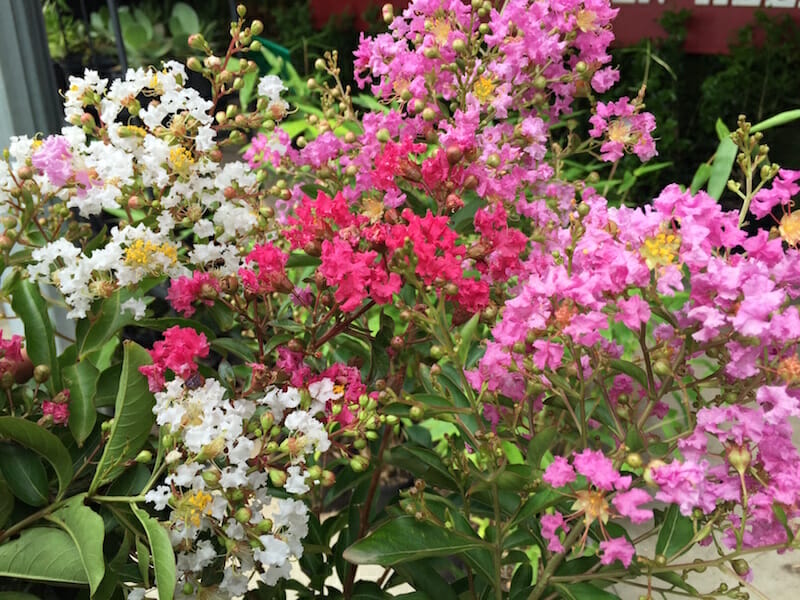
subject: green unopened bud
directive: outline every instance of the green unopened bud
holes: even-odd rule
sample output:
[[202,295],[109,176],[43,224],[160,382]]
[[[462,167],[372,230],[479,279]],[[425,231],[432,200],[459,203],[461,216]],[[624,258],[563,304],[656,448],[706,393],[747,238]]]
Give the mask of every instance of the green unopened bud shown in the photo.
[[659,359],[654,362],[652,367],[654,373],[661,377],[666,377],[672,374],[672,368],[668,361]]
[[252,517],[252,511],[247,507],[241,507],[234,513],[234,517],[236,521],[242,524],[248,523]]
[[251,24],[250,29],[252,35],[257,36],[263,32],[264,28],[262,21],[255,19]]
[[728,451],[728,461],[740,475],[743,475],[747,470],[751,463],[752,457],[750,450],[745,446],[738,447],[733,445]]
[[376,138],[378,142],[384,143],[388,142],[391,138],[389,130],[385,128],[380,128],[376,134]]
[[740,576],[746,576],[750,571],[750,566],[745,559],[738,558],[731,561],[731,565],[736,574]]
[[202,64],[198,58],[192,55],[187,61],[187,68],[192,71],[197,72],[201,72],[203,68]]
[[49,366],[42,364],[35,366],[33,373],[34,380],[38,383],[43,383],[47,381],[50,377],[51,372]]
[[219,482],[220,477],[218,472],[214,470],[206,470],[202,472],[201,476],[203,480],[207,485],[211,487],[215,487]]
[[547,79],[542,75],[540,75],[534,78],[533,84],[536,89],[541,90],[545,89],[547,85]]
[[487,166],[493,168],[497,168],[500,163],[500,156],[494,153],[487,157],[486,162]]
[[643,460],[640,454],[636,453],[631,453],[626,456],[625,462],[630,466],[634,468],[638,468],[642,466]]
[[357,450],[361,450],[365,448],[366,446],[366,440],[362,438],[361,438],[354,440],[354,441],[352,445]]
[[423,405],[415,405],[410,408],[409,415],[413,421],[418,422],[422,420],[424,416],[425,411]]
[[[187,43],[190,48],[197,50],[201,50],[205,47],[206,43],[205,39],[200,33],[195,33],[188,36]],[[197,57],[191,57],[196,58]],[[187,64],[188,67],[188,61]]]
[[187,582],[183,584],[182,590],[183,594],[187,596],[190,596],[194,594],[194,587],[191,583]]
[[148,450],[141,450],[137,455],[134,460],[138,463],[145,464],[150,463],[153,458],[152,453]]
[[238,4],[236,8],[237,15],[241,18],[244,18],[246,14],[246,6],[243,4]]
[[422,111],[422,115],[423,119],[427,122],[433,122],[436,118],[436,112],[430,107],[425,107]]
[[321,475],[321,482],[324,487],[329,487],[333,485],[336,481],[335,474],[328,470],[324,470]]
[[326,66],[326,61],[322,58],[317,58],[314,63],[314,66],[315,70],[322,71],[326,70],[327,64]]
[[280,470],[276,469],[269,469],[269,477],[271,482],[273,486],[280,488],[284,487],[287,479],[286,473]]
[[244,500],[244,492],[240,489],[237,488],[230,491],[227,494],[229,500],[235,503],[240,502]]
[[452,43],[453,50],[460,54],[466,53],[467,48],[466,44],[463,39],[458,38]]
[[355,472],[362,472],[368,467],[369,463],[368,458],[361,456],[356,456],[350,460],[350,465],[351,469]]
[[588,68],[587,64],[583,61],[578,61],[575,66],[575,69],[577,73],[582,74],[586,72]]
[[260,534],[266,534],[272,531],[273,525],[273,521],[267,518],[259,522],[256,526],[256,531]]

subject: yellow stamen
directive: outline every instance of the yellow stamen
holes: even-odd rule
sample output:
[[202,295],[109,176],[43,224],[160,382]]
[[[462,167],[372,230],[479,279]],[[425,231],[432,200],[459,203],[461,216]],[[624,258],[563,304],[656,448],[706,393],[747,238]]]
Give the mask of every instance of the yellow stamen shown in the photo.
[[800,240],[800,211],[795,211],[797,212],[785,214],[782,218],[779,225],[779,232],[782,239],[792,246],[796,246]]
[[440,18],[436,18],[433,23],[432,32],[436,41],[440,46],[446,44],[451,30],[450,24],[447,20]]
[[653,237],[645,239],[641,248],[640,252],[649,268],[652,269],[660,265],[665,266],[673,263],[677,257],[680,247],[681,242],[680,237],[672,233],[662,232]]
[[137,267],[149,267],[150,270],[157,270],[161,266],[153,264],[152,257],[153,253],[158,253],[168,258],[171,264],[175,264],[177,260],[177,250],[166,242],[158,245],[148,240],[136,239],[125,250],[125,256],[124,261],[128,266]]
[[596,30],[597,28],[596,24],[597,16],[593,11],[582,9],[584,10],[579,10],[576,16],[576,23],[579,29],[584,32],[590,32]]
[[182,499],[178,511],[182,518],[196,527],[200,527],[202,516],[212,513],[210,505],[214,499],[210,494],[201,490],[197,490]]
[[186,175],[190,167],[196,162],[190,151],[182,146],[174,146],[170,149],[169,160],[175,171],[182,175]]
[[584,522],[587,527],[591,525],[595,520],[599,519],[603,523],[607,523],[609,518],[609,505],[602,492],[596,491],[581,490],[577,492],[577,499],[571,509],[584,512]]
[[490,99],[495,89],[495,85],[492,80],[482,75],[478,78],[473,87],[473,94],[483,105]]

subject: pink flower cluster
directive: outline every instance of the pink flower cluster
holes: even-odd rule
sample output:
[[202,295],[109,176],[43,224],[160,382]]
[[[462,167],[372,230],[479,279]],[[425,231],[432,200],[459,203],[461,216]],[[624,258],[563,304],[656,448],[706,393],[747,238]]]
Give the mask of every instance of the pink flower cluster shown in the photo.
[[208,356],[210,349],[207,339],[203,333],[197,333],[194,329],[175,326],[164,331],[162,340],[155,343],[150,353],[153,364],[140,367],[139,371],[147,377],[150,391],[157,392],[163,389],[166,379],[166,372],[170,371],[186,381],[198,372],[198,365],[194,360]]
[[191,317],[195,312],[194,302],[199,302],[208,306],[212,306],[216,297],[220,291],[220,282],[211,274],[197,271],[192,274],[192,277],[182,276],[170,282],[170,287],[167,294],[167,299],[175,310],[185,317]]
[[644,162],[657,155],[652,134],[656,127],[655,119],[651,113],[641,112],[639,105],[631,101],[626,96],[615,102],[604,103],[599,101],[596,108],[596,113],[590,118],[590,122],[593,126],[589,133],[593,138],[603,138],[603,143],[600,149],[602,158],[609,162],[615,162],[621,158],[626,151],[632,151]]
[[[586,528],[584,543],[590,526],[597,521],[606,539],[600,542],[601,563],[607,565],[618,560],[628,567],[635,552],[633,545],[624,537],[609,539],[604,527],[610,518],[625,518],[634,523],[643,523],[653,518],[653,510],[640,508],[653,499],[645,490],[630,487],[632,480],[631,475],[621,475],[614,467],[612,462],[600,451],[585,449],[581,452],[573,454],[571,464],[564,456],[557,456],[544,472],[543,480],[555,488],[569,486],[571,490],[564,493],[575,499],[573,506],[574,512],[566,520],[560,512],[543,515],[541,519],[541,531],[548,544],[548,549],[554,552],[565,552],[557,530],[568,532],[568,521],[581,517]],[[586,483],[578,482],[578,475],[582,475]],[[612,494],[610,506],[606,496]]]

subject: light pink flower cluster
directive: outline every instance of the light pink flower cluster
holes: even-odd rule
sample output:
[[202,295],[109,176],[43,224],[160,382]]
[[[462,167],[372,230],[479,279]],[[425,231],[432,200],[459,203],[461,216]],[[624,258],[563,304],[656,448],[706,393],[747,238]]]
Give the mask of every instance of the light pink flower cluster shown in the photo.
[[[640,508],[652,500],[650,494],[639,488],[630,488],[632,480],[631,475],[622,475],[615,469],[611,460],[604,456],[602,452],[586,449],[579,453],[574,453],[571,464],[564,456],[557,456],[544,472],[543,480],[555,488],[571,487],[569,491],[561,490],[576,500],[572,506],[574,512],[566,518],[559,512],[543,515],[540,522],[542,534],[548,542],[548,549],[554,552],[565,552],[564,547],[558,534],[558,530],[569,532],[568,521],[581,518],[586,529],[581,546],[585,543],[591,525],[597,521],[605,539],[599,543],[602,564],[608,565],[618,560],[628,567],[635,553],[633,545],[624,537],[610,538],[604,526],[612,518],[623,518],[635,523],[643,523],[653,518],[653,510]],[[610,505],[607,496],[613,494]],[[584,476],[579,482],[578,475]]]

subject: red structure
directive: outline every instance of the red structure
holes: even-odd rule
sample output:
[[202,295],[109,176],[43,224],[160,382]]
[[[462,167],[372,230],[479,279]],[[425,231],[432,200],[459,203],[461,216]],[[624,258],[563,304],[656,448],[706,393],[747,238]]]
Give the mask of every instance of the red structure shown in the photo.
[[[618,45],[631,45],[643,39],[660,37],[665,34],[657,22],[664,11],[691,10],[685,50],[690,53],[726,53],[731,40],[737,31],[751,22],[756,11],[762,10],[771,15],[787,15],[800,21],[800,0],[612,0],[612,4],[621,9],[613,25]],[[363,29],[367,25],[361,17],[370,9],[377,10],[386,2],[379,0],[311,0],[312,12],[317,26],[323,26],[332,15],[348,13],[355,16],[357,26]],[[393,0],[397,11],[408,4],[402,0]]]

